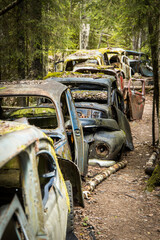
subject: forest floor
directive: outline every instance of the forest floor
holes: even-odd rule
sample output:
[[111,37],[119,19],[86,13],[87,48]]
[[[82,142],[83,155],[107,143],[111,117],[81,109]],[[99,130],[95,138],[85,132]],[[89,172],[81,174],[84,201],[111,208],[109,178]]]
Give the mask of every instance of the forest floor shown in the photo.
[[[95,190],[91,194],[88,199],[85,200],[85,208],[75,208],[75,233],[78,239],[101,240],[160,240],[160,186],[150,193],[145,190],[146,184],[148,177],[144,171],[145,165],[153,152],[153,147],[151,146],[152,140],[152,129],[151,125],[152,111],[152,96],[147,93],[143,117],[144,119],[130,122],[135,150],[128,152],[122,156],[122,160],[127,160],[128,162],[127,166],[123,169],[121,169],[97,186]],[[98,172],[100,170],[96,167]],[[83,183],[84,187],[85,183]]]

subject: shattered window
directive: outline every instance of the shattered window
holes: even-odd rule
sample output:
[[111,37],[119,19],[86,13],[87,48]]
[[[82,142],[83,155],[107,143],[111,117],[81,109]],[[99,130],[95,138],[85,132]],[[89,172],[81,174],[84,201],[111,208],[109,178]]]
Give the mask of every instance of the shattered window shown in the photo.
[[56,111],[55,107],[53,103],[50,99],[45,97],[31,96],[9,96],[11,97],[6,97],[0,98],[0,119],[9,120],[22,120],[21,122],[28,123],[37,126],[41,128],[56,128],[58,125]]

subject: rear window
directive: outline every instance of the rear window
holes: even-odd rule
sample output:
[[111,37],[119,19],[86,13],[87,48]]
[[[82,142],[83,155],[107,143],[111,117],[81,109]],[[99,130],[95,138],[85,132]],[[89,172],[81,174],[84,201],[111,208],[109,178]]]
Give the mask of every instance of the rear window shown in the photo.
[[51,129],[59,127],[58,126],[56,111],[55,107],[52,101],[49,99],[45,97],[31,96],[25,96],[27,97],[21,96],[9,96],[11,97],[6,97],[0,98],[0,106],[1,104],[0,111],[0,119],[9,120],[15,120],[19,119],[24,118],[28,121],[29,124],[34,125],[41,128],[53,128]]

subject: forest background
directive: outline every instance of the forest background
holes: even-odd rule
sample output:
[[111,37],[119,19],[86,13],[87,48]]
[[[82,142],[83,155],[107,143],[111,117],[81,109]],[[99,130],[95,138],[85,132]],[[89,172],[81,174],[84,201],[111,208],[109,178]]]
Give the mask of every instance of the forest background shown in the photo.
[[158,60],[158,42],[159,24],[160,4],[158,0],[87,0],[37,0],[0,0],[0,80],[31,79],[41,79],[47,74],[48,56],[55,56],[59,53],[69,54],[73,51],[80,48],[80,42],[82,26],[87,26],[89,33],[87,49],[93,49],[101,47],[121,47],[127,49],[131,49],[145,52],[152,58],[154,64],[154,59]]

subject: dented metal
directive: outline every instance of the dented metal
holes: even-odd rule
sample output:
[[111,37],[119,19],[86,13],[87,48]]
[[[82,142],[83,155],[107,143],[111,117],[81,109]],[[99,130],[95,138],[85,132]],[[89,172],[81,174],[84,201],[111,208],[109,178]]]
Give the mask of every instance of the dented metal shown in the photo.
[[[133,145],[130,127],[128,121],[123,112],[124,110],[123,96],[118,90],[116,83],[116,79],[112,77],[95,79],[91,78],[87,78],[80,76],[76,78],[67,77],[61,78],[51,78],[47,81],[55,80],[64,84],[70,87],[73,96],[75,101],[75,105],[80,119],[83,127],[85,139],[89,144],[89,161],[92,162],[92,159],[97,159],[97,163],[101,165],[101,160],[104,165],[104,161],[111,160],[115,160],[120,155],[123,150],[125,146],[132,150],[133,150]],[[99,93],[97,97],[97,92]]]
[[[53,140],[55,150],[57,155],[61,158],[71,161],[70,165],[77,169],[76,173],[80,179],[74,189],[74,199],[76,199],[76,204],[79,205],[84,206],[83,197],[81,187],[81,182],[80,173],[83,177],[87,172],[87,166],[88,149],[87,143],[83,141],[83,130],[80,122],[77,116],[76,110],[74,105],[72,101],[71,94],[64,85],[56,82],[36,81],[26,81],[26,83],[20,84],[15,83],[8,85],[1,85],[0,92],[1,106],[2,110],[1,115],[1,119],[19,121],[26,122],[39,127]],[[17,98],[21,100],[20,95],[26,103],[32,105],[28,106],[15,106],[14,103],[12,107],[10,102],[13,102],[16,97],[15,103],[17,103]],[[7,97],[7,106],[2,105],[3,99]],[[65,169],[60,169],[64,171],[62,172],[68,171],[67,164]],[[56,117],[56,124],[54,128],[54,125],[55,119]]]
[[[69,201],[65,182],[59,167],[55,152],[53,148],[52,140],[47,137],[44,133],[35,127],[15,122],[0,121],[0,153],[1,151],[0,160],[0,210],[1,214],[0,218],[1,222],[0,227],[0,239],[12,239],[10,234],[12,231],[12,238],[15,239],[51,239],[62,240],[66,239],[67,218],[69,209]],[[46,194],[44,190],[50,182],[50,186],[47,191],[47,198],[44,204],[43,200]],[[48,178],[44,175],[51,173]]]
[[128,83],[124,90],[124,96],[125,108],[125,112],[127,116],[130,120],[138,120],[142,119],[145,102],[145,80],[143,79],[137,79],[131,78]]
[[99,65],[103,65],[105,64],[105,60],[102,53],[100,51],[96,50],[79,50],[74,53],[68,56],[67,57],[64,62],[64,71],[73,71],[74,66],[81,63],[93,63]]

